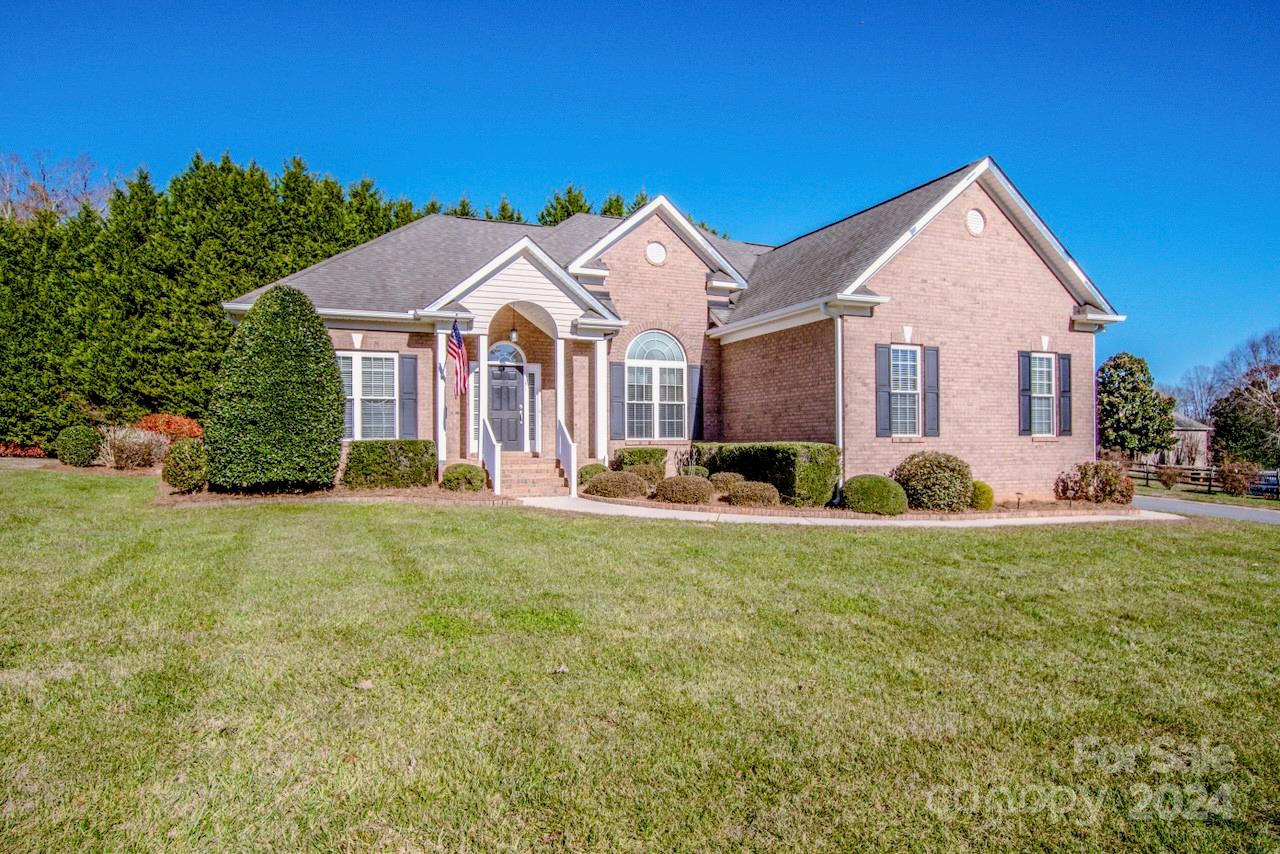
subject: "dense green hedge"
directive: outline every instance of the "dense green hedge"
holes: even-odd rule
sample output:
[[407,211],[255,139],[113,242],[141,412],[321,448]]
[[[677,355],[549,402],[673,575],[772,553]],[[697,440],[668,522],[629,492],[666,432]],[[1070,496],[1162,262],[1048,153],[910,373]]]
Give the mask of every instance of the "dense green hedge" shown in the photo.
[[456,463],[447,467],[442,474],[441,483],[441,488],[452,491],[467,491],[476,492],[483,491],[487,486],[488,479],[485,470],[481,467],[473,464],[461,463]]
[[973,479],[969,465],[954,455],[933,451],[922,451],[910,455],[895,468],[892,477],[904,488],[910,508],[951,512],[959,512],[969,507],[973,496]]
[[844,485],[842,497],[842,504],[845,508],[857,512],[881,515],[900,515],[908,509],[907,495],[900,484],[886,476],[871,474],[862,474],[849,479]]
[[613,456],[610,463],[610,468],[615,471],[625,471],[627,466],[647,464],[657,466],[665,469],[665,462],[669,451],[665,447],[635,447],[618,449]]
[[179,492],[187,493],[199,490],[207,484],[207,458],[204,443],[201,439],[185,438],[176,441],[171,445],[165,460],[162,474],[164,482]]
[[771,442],[767,443],[699,443],[694,446],[697,462],[713,473],[726,471],[741,474],[748,480],[769,483],[776,487],[784,503],[800,506],[823,506],[832,500],[840,472],[839,450],[833,445],[822,443],[794,442]]
[[429,440],[363,440],[350,443],[346,464],[342,476],[342,483],[350,488],[373,487],[394,487],[431,486],[435,480],[437,462],[435,442]]
[[608,470],[603,464],[597,463],[590,463],[580,467],[577,474],[577,482],[580,487],[589,482],[595,475]]
[[210,487],[223,490],[266,491],[329,488],[334,482],[341,454],[344,396],[340,377],[329,335],[308,298],[301,292],[288,286],[276,286],[260,297],[235,331],[221,366],[206,427]]
[[52,445],[58,460],[67,465],[81,467],[90,466],[99,455],[103,439],[98,430],[87,426],[73,426],[62,429]]

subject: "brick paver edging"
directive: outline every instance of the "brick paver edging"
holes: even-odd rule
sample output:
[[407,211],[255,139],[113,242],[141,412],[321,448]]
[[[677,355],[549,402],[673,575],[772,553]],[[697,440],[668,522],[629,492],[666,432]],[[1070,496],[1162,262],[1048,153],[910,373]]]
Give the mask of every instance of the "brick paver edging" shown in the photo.
[[695,505],[674,504],[648,499],[609,498],[582,494],[580,498],[597,502],[675,511],[783,517],[840,518],[888,521],[953,521],[968,520],[1041,518],[1046,517],[1139,515],[1141,511],[1131,505],[1106,504],[1069,507],[1037,506],[1022,510],[972,511],[957,513],[929,513],[909,511],[898,516],[883,516],[833,508],[808,508],[784,506],[753,507],[731,505],[723,502]]

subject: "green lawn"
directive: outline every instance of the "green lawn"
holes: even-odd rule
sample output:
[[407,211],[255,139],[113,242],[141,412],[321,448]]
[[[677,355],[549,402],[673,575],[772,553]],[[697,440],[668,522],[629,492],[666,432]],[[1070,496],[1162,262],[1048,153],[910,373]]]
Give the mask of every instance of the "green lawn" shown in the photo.
[[1268,509],[1280,512],[1280,501],[1254,497],[1228,495],[1217,489],[1211,494],[1203,487],[1196,487],[1184,484],[1177,485],[1171,490],[1165,488],[1153,479],[1150,488],[1139,481],[1135,487],[1136,494],[1160,497],[1224,504],[1261,509]]
[[[1280,844],[1280,538],[1272,527],[1207,522],[944,531],[705,525],[540,515],[534,511],[336,503],[156,509],[155,479],[0,470],[0,850],[177,849],[607,850],[1144,849],[1271,850]],[[1092,737],[1113,748],[1194,743],[1231,751],[1226,763],[1160,774],[1146,752],[1131,769],[1076,761],[1075,740]],[[1035,791],[1087,794],[1066,816],[1036,807]],[[1230,794],[1230,808],[1194,813],[1196,785]],[[1145,816],[1142,786],[1165,787],[1166,814]]]

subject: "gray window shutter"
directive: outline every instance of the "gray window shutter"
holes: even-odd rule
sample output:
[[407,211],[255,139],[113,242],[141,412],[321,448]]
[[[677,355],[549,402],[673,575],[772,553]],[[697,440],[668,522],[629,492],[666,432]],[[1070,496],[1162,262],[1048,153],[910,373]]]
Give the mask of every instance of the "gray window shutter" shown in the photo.
[[1072,435],[1071,384],[1071,356],[1067,354],[1057,354],[1058,380],[1058,409],[1059,423],[1058,434],[1063,437]]
[[875,376],[876,392],[875,396],[876,432],[877,437],[891,437],[890,372],[890,345],[875,344]]
[[1019,414],[1019,435],[1031,435],[1031,400],[1030,377],[1030,351],[1018,351],[1019,402],[1018,410]]
[[688,365],[687,383],[688,421],[689,427],[688,438],[693,439],[701,439],[703,435],[703,409],[701,375],[701,367],[697,365]]
[[924,347],[923,351],[924,359],[924,435],[932,437],[939,436],[939,380],[938,347]]
[[617,362],[609,364],[609,414],[610,440],[621,440],[625,438],[625,424],[626,376],[625,363]]
[[403,439],[418,439],[417,418],[417,403],[418,393],[417,356],[412,354],[401,354],[399,358],[399,436]]

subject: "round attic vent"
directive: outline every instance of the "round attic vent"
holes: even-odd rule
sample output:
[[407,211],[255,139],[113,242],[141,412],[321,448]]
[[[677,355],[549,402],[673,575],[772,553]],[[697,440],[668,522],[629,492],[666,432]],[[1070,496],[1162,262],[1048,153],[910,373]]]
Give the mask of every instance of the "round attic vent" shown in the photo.
[[651,242],[647,244],[645,251],[645,258],[651,264],[657,266],[663,264],[667,257],[667,251],[664,245],[658,242]]
[[981,234],[985,227],[985,218],[981,211],[977,209],[970,209],[966,214],[965,221],[967,229],[972,235],[976,236]]

